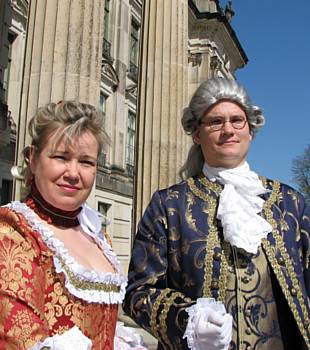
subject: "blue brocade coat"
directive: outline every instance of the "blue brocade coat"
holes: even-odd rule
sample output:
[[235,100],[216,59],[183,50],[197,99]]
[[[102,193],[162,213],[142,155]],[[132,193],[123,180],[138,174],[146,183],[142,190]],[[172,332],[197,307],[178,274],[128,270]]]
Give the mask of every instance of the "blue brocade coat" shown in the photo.
[[[222,240],[222,231],[216,216],[219,195],[222,189],[220,184],[211,182],[201,175],[182,182],[167,189],[155,192],[140,222],[134,244],[129,271],[129,281],[123,308],[138,324],[156,337],[159,342],[158,349],[188,349],[186,341],[182,338],[186,328],[188,315],[184,308],[192,305],[198,297],[212,297],[225,303],[230,245]],[[310,349],[310,314],[309,307],[310,285],[310,209],[300,194],[291,188],[278,182],[261,178],[264,184],[271,191],[264,195],[265,202],[262,214],[274,229],[262,243],[262,250],[265,254],[270,271],[274,298],[276,302],[280,329],[285,349]],[[269,316],[257,312],[248,318],[254,327],[260,322],[260,318]]]

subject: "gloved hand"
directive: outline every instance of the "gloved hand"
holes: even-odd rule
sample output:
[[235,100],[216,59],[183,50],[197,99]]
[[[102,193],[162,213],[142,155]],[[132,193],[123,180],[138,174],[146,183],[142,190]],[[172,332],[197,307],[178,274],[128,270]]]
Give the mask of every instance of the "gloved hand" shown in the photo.
[[200,350],[228,350],[230,342],[232,338],[232,326],[233,320],[231,315],[227,313],[223,313],[218,311],[211,307],[205,307],[197,316],[195,323],[195,331],[197,348]]

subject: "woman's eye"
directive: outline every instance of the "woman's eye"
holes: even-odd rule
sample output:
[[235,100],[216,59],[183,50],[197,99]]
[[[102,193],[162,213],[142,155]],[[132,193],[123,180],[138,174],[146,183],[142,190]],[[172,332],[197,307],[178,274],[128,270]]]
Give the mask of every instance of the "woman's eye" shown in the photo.
[[94,166],[97,164],[93,161],[85,160],[82,160],[81,163],[87,166]]
[[54,159],[65,160],[65,156],[61,155],[54,155],[53,157]]

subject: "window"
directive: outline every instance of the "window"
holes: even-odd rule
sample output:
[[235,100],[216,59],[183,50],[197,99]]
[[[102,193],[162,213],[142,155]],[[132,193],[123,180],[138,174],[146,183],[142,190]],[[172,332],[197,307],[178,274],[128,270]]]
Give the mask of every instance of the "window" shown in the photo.
[[130,72],[133,79],[133,80],[137,81],[138,79],[138,68],[139,48],[139,32],[140,28],[138,24],[134,21],[132,21],[131,23],[131,27],[130,48],[130,63],[129,72]]
[[105,95],[101,92],[100,91],[100,95],[99,110],[101,111],[103,119],[103,126],[105,129],[106,125],[106,104],[107,96]]
[[103,215],[102,220],[102,232],[106,232],[107,231],[107,227],[109,223],[108,216],[108,212],[111,206],[112,205],[102,202],[98,202],[98,211]]
[[6,69],[4,71],[3,87],[5,91],[5,95],[4,99],[7,103],[8,98],[9,82],[10,77],[10,73],[12,57],[12,45],[16,37],[16,35],[11,34],[13,33],[8,33],[8,61]]
[[135,146],[135,130],[136,116],[133,112],[129,111],[128,114],[128,118],[127,139],[127,143],[126,162],[127,172],[130,177],[133,177],[134,173],[134,166]]
[[12,196],[13,182],[12,180],[8,180],[4,179],[2,180],[1,197],[1,205],[7,204],[8,203],[12,200]]
[[104,31],[103,36],[108,42],[109,40],[109,29],[110,11],[110,0],[105,0],[104,13]]
[[130,55],[130,62],[136,65],[138,64],[138,60],[139,44],[139,25],[134,21],[132,21],[131,24],[131,32]]
[[104,13],[104,21],[103,40],[103,49],[102,53],[105,58],[109,60],[111,60],[112,59],[111,54],[111,48],[109,28],[110,26],[110,0],[105,0]]

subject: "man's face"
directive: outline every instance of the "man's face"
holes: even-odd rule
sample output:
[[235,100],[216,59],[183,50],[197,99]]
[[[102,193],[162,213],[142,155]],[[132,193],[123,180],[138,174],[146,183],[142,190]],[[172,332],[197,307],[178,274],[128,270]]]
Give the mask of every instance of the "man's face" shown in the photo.
[[[208,165],[213,167],[234,168],[239,166],[245,161],[252,137],[245,112],[237,103],[230,101],[221,101],[210,108],[203,117],[199,126],[193,135],[194,142],[201,145],[205,161]],[[232,123],[241,124],[243,125],[242,121],[245,122],[244,127],[241,129],[234,128]],[[212,125],[220,124],[223,123],[221,128],[218,130],[214,130]]]

